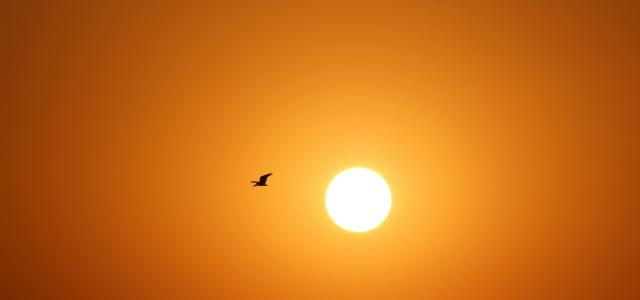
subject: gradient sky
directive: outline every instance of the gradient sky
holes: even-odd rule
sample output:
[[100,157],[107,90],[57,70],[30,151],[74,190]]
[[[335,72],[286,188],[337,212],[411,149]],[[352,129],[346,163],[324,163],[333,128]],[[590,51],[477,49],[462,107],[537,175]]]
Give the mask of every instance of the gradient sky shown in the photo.
[[[8,299],[636,299],[640,298],[640,260],[639,149],[640,8],[639,1],[394,1],[330,2],[213,1],[207,5],[177,1],[155,1],[150,5],[128,3],[21,2],[5,5],[8,34],[3,38],[8,59],[5,95],[9,183],[4,222]],[[342,230],[331,221],[324,207],[324,192],[333,175],[354,166],[371,167],[387,179],[395,199],[388,220],[372,232],[357,234]],[[268,188],[253,189],[249,181],[266,172],[274,172]]]

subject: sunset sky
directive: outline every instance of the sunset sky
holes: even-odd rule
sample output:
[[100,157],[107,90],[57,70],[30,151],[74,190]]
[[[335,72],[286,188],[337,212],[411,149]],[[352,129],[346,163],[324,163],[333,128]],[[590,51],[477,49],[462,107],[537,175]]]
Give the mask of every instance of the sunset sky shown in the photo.
[[[7,195],[3,197],[4,285],[9,299],[640,299],[640,124],[640,1],[573,1],[212,1],[208,4],[158,0],[146,5],[135,1],[10,1],[3,10],[8,22],[4,42],[7,59],[5,97]],[[371,232],[353,233],[336,226],[325,209],[325,190],[335,174],[352,167],[368,167],[384,177],[393,193],[393,206],[387,220]],[[272,171],[268,187],[252,188],[249,181]]]

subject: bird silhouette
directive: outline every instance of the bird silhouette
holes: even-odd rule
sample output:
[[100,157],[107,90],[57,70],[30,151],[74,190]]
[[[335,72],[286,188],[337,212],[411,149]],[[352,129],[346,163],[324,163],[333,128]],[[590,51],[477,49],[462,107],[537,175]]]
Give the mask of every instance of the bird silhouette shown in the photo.
[[269,174],[262,175],[259,179],[259,181],[251,181],[251,183],[254,183],[253,187],[258,186],[267,186],[266,182],[268,177],[272,175],[272,173],[267,173]]

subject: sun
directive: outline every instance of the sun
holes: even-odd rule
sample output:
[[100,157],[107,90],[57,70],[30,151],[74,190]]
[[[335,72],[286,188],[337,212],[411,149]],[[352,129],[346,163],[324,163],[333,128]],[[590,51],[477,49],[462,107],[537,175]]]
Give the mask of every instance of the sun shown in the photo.
[[390,188],[383,177],[377,173],[367,168],[352,168],[343,171],[334,177],[327,188],[325,202],[328,213],[332,220],[340,227],[348,231],[355,232],[364,232],[369,231],[379,226],[386,218],[390,212],[392,200]]

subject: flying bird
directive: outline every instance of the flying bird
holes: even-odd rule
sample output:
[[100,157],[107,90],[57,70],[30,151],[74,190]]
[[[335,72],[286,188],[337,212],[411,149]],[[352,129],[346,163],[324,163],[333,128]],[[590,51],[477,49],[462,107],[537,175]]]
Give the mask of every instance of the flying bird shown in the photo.
[[259,181],[251,181],[251,183],[254,183],[253,187],[258,186],[267,186],[266,182],[268,177],[272,175],[272,173],[267,173],[269,174],[262,175],[259,179]]

